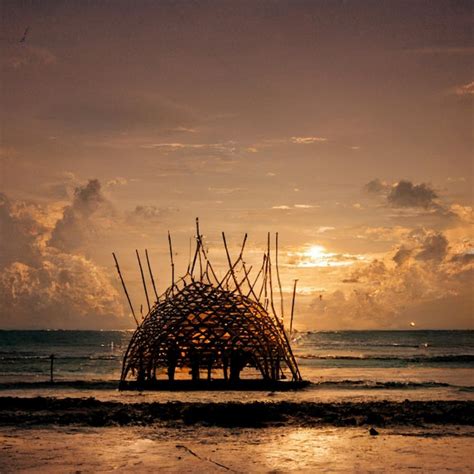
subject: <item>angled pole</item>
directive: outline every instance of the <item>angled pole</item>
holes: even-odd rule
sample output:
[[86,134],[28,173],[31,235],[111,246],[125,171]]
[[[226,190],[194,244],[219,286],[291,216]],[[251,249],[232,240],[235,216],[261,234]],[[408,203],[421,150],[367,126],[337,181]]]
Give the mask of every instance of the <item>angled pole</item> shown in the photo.
[[291,337],[293,324],[294,312],[295,305],[296,289],[298,280],[296,279],[295,278],[294,283],[293,293],[292,300],[291,312],[290,323],[290,330],[289,328],[290,333],[290,337]]
[[[138,250],[136,248],[136,254],[138,262],[142,280],[143,285],[147,303],[148,309],[149,312],[151,309],[148,293],[145,280],[144,274],[142,266],[141,261]],[[142,316],[143,318],[143,313]]]
[[284,320],[284,305],[283,294],[280,276],[279,269],[278,257],[279,251],[279,245],[278,232],[276,232],[275,237],[275,258],[276,272],[279,289],[280,295],[280,301],[281,319],[282,323]]
[[267,239],[267,246],[268,256],[269,276],[269,285],[270,301],[270,305],[274,316],[278,319],[276,313],[274,306],[273,293],[272,269],[271,262],[271,257],[270,236],[270,232],[268,232]]
[[170,233],[168,230],[168,237],[170,256],[171,265],[172,275],[172,285],[171,287],[173,288],[175,284],[175,269],[173,255],[172,242]]
[[145,253],[150,277],[152,284],[157,303],[159,300],[159,296],[157,292],[153,275],[149,258],[147,249],[145,249]]
[[131,300],[128,293],[124,280],[122,276],[117,258],[115,254],[116,253],[112,253],[116,266],[117,271],[119,276],[126,296],[132,313],[134,319],[137,325],[139,327],[139,323],[136,317]]
[[[231,258],[228,249],[225,234],[226,233],[222,232],[222,236],[225,249],[230,270],[231,275],[235,285],[238,292],[241,293],[241,290],[238,282],[236,278],[234,270],[235,264],[233,266],[232,263]],[[241,257],[242,253],[242,252],[237,260],[238,262]],[[245,240],[246,238],[245,236],[244,243],[242,249],[242,251],[245,244]]]
[[[231,267],[227,271],[225,275],[218,283],[218,288],[222,287],[223,284],[229,279],[237,265],[242,258],[244,249],[247,238],[247,234],[245,234],[240,253],[239,255],[233,264],[229,263],[229,267]],[[225,241],[225,237],[224,235],[224,239]]]
[[266,286],[267,265],[267,260],[268,258],[266,254],[264,254],[263,259],[262,270],[261,268],[262,276],[262,283],[258,296],[258,300],[260,301],[263,291]]
[[[253,282],[250,286],[250,291],[246,294],[247,297],[252,293],[257,301],[259,302],[259,298],[254,291],[254,289],[262,273],[264,265],[262,264],[256,277]],[[263,263],[265,263],[265,254],[263,258]]]

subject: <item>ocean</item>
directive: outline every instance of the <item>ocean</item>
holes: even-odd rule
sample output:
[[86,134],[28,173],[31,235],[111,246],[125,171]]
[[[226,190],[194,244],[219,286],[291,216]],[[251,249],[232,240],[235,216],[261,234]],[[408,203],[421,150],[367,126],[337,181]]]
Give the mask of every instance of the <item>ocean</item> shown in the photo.
[[[336,331],[295,333],[292,344],[303,378],[313,383],[309,388],[301,391],[272,395],[295,400],[336,400],[381,399],[402,400],[406,398],[423,400],[434,399],[465,400],[474,398],[474,331]],[[102,398],[113,398],[119,396],[115,386],[120,376],[122,358],[132,331],[68,331],[64,330],[14,331],[0,331],[0,389],[3,395],[12,394],[26,396],[48,393],[53,389],[43,385],[50,377],[50,355],[54,354],[54,379],[61,384],[54,393],[58,395],[58,390],[69,394],[98,396]],[[237,397],[232,392],[216,393],[189,393],[183,394],[146,394],[157,399],[210,400]],[[248,393],[237,395],[248,399],[261,398],[263,394]],[[122,398],[132,398],[133,394],[121,394]]]

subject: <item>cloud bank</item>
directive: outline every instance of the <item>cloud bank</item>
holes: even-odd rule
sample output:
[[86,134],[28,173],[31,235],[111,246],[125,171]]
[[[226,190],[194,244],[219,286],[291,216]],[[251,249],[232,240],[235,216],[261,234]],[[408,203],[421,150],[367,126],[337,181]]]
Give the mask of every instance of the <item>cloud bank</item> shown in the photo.
[[22,202],[12,201],[5,195],[0,195],[0,238],[2,245],[0,252],[0,325],[4,328],[119,328],[128,326],[129,321],[124,315],[120,297],[105,270],[90,260],[79,250],[94,224],[94,217],[107,203],[101,192],[100,182],[91,179],[85,186],[77,187],[72,204],[65,207],[59,218],[52,226],[45,217],[49,214],[39,207]]
[[462,247],[450,243],[443,233],[430,230],[419,229],[411,232],[399,248],[384,260],[375,259],[369,265],[361,265],[350,273],[343,281],[349,288],[345,291],[339,290],[328,295],[322,301],[318,298],[314,299],[311,306],[322,327],[394,328],[401,329],[409,329],[412,321],[418,328],[452,328],[453,320],[445,316],[455,308],[455,319],[459,328],[470,328],[474,326],[472,316],[473,301],[472,296],[472,285],[474,274],[474,262],[472,250],[467,243]]

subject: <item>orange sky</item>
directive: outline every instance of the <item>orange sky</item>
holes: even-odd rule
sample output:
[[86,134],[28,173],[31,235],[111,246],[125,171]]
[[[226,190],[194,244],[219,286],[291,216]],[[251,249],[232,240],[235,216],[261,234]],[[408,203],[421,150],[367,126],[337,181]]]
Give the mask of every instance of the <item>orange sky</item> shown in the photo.
[[[293,279],[300,279],[296,327],[302,329],[412,328],[464,328],[473,326],[472,273],[472,54],[472,5],[466,1],[343,1],[323,2],[291,1],[32,2],[2,1],[1,34],[0,274],[0,327],[38,327],[93,328],[132,327],[113,267],[111,252],[117,251],[137,307],[144,302],[134,258],[134,248],[149,249],[162,290],[168,279],[166,230],[173,231],[179,269],[185,270],[195,217],[199,215],[207,244],[217,262],[224,262],[219,232],[225,230],[235,250],[245,231],[249,233],[248,260],[260,261],[268,231],[280,233],[282,273],[288,303]],[[18,43],[28,25],[26,41]]]

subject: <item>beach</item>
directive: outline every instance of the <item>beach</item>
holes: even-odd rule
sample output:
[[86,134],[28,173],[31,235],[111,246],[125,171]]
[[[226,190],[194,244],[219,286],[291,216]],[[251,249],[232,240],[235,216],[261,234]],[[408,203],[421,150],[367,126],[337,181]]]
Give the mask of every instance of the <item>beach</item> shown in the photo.
[[[302,373],[308,384],[301,389],[270,390],[238,390],[192,389],[186,383],[169,390],[141,391],[117,389],[122,354],[130,332],[10,332],[0,332],[2,374],[0,378],[0,472],[156,472],[225,472],[472,472],[474,466],[469,456],[474,442],[473,332],[363,332],[299,334],[293,344]],[[49,380],[49,354],[55,352],[54,383]],[[177,378],[183,381],[189,376],[184,372]]]
[[473,431],[465,428],[435,429],[413,428],[394,428],[381,430],[380,436],[370,436],[365,428],[325,428],[285,427],[259,429],[202,427],[184,427],[180,429],[157,427],[131,427],[89,428],[69,426],[59,427],[18,428],[14,431],[1,427],[0,432],[0,461],[3,472],[53,472],[60,473],[127,472],[274,472],[334,472],[338,473],[355,472],[472,472],[472,462],[468,453],[472,451]]

